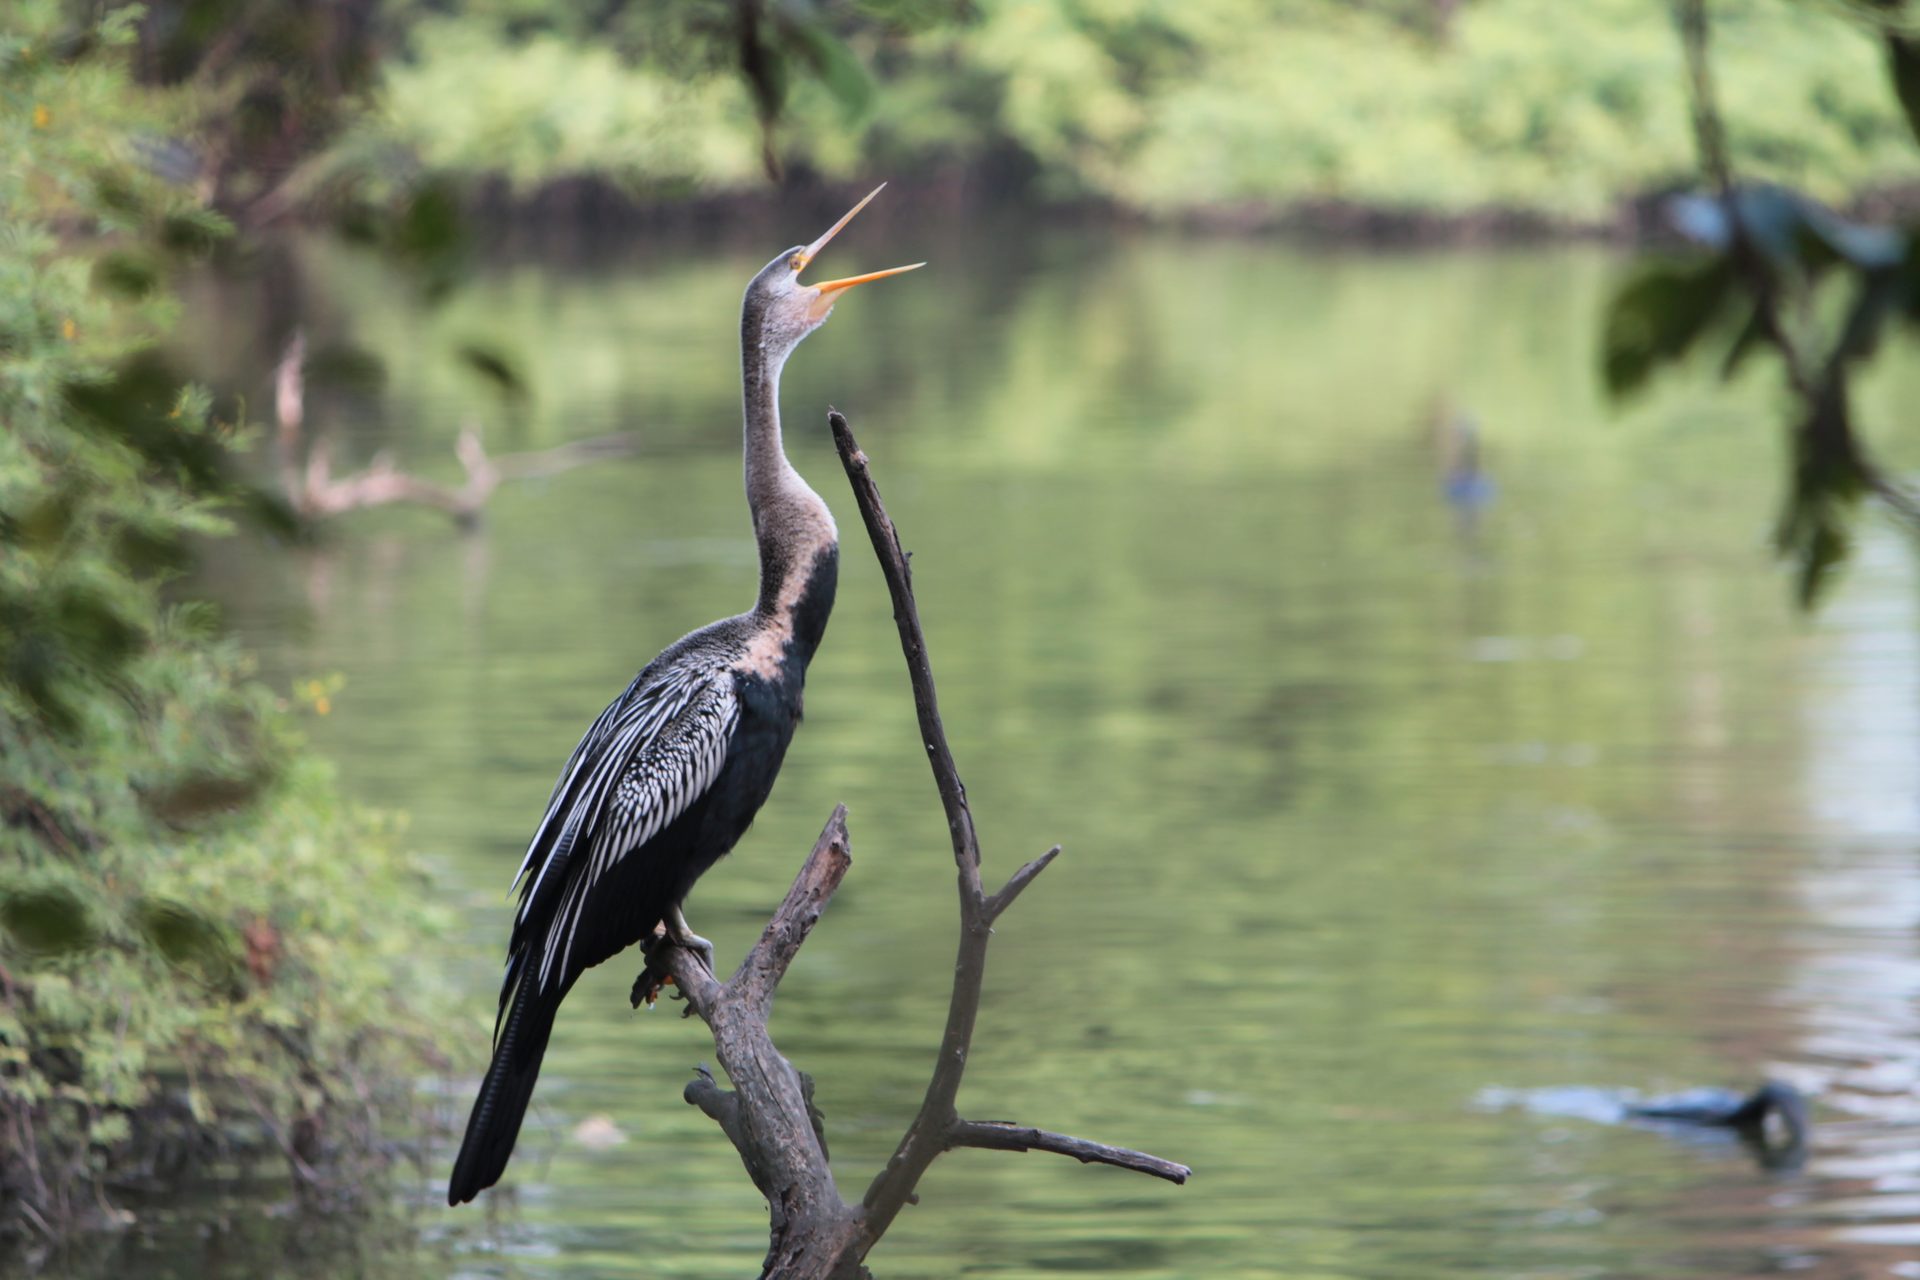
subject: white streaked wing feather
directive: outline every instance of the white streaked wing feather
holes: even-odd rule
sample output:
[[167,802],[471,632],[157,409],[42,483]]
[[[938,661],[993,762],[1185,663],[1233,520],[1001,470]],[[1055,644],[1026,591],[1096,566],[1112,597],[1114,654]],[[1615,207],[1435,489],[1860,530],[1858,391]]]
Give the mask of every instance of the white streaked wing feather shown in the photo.
[[576,843],[565,894],[549,926],[538,980],[543,987],[554,973],[566,973],[580,919],[594,887],[611,868],[664,829],[715,782],[740,712],[729,672],[710,668],[669,699],[648,703],[631,716],[618,717],[611,726],[607,746],[583,765],[592,769],[565,822],[590,842],[583,848]]
[[[555,860],[552,853],[559,848],[577,844],[577,837],[597,814],[608,775],[617,773],[638,745],[684,709],[716,676],[717,668],[703,665],[668,666],[646,685],[637,680],[599,716],[578,745],[558,779],[515,881],[526,875],[544,848],[546,856],[533,871],[533,881],[524,891],[516,922],[523,922],[542,882]],[[549,838],[557,822],[563,835]]]
[[610,723],[627,704],[639,682],[637,677],[635,682],[604,709],[577,744],[557,777],[541,822],[534,833],[522,862],[510,882],[509,891],[526,875],[552,823],[563,808],[562,801],[569,784],[591,746],[602,740]]

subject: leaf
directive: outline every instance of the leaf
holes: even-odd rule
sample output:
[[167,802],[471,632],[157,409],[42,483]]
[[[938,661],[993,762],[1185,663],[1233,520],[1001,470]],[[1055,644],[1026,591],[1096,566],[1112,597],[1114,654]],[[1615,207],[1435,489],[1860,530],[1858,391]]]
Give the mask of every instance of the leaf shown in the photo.
[[1660,365],[1680,359],[1716,319],[1730,295],[1733,276],[1730,261],[1719,256],[1697,260],[1658,262],[1641,267],[1617,292],[1607,306],[1602,337],[1603,374],[1609,393],[1618,398],[1639,389]]
[[71,484],[62,484],[39,497],[7,521],[5,540],[24,547],[38,549],[49,548],[66,537],[80,511],[79,495]]
[[192,563],[193,555],[178,529],[158,521],[129,521],[117,529],[113,544],[115,556],[122,563],[139,573],[172,573],[182,571]]
[[493,387],[502,398],[514,404],[524,403],[529,395],[525,379],[508,356],[499,349],[468,341],[458,347],[457,356],[465,365]]
[[874,91],[872,82],[859,60],[847,46],[829,31],[824,23],[810,17],[791,17],[783,25],[816,76],[849,116],[861,114],[870,106]]
[[146,631],[140,619],[129,614],[125,604],[93,581],[66,581],[49,590],[48,613],[60,640],[75,657],[101,668],[111,668],[128,658],[146,640]]
[[125,175],[112,169],[102,168],[93,176],[93,198],[104,210],[116,214],[129,221],[137,221],[144,218],[147,212],[146,202]]
[[86,904],[72,891],[63,887],[51,886],[0,891],[0,925],[21,949],[30,953],[49,956],[61,955],[90,948],[97,941],[98,931]]
[[1851,524],[1868,483],[1844,415],[1844,394],[1827,395],[1794,430],[1791,487],[1774,537],[1778,551],[1793,562],[1796,574],[1796,595],[1802,609],[1812,609],[1833,579],[1833,572],[1850,554]]
[[174,252],[189,254],[205,254],[233,236],[234,228],[230,220],[212,209],[190,207],[169,213],[162,221],[159,230],[160,242]]
[[146,897],[135,908],[135,920],[143,937],[171,963],[224,976],[238,964],[236,950],[225,929],[217,922],[176,901]]
[[1878,345],[1885,320],[1893,311],[1899,296],[1901,281],[1890,274],[1882,273],[1863,277],[1834,351],[1835,361],[1857,361],[1871,356]]
[[162,281],[160,267],[149,255],[129,250],[112,250],[102,255],[94,264],[93,279],[98,288],[125,298],[140,299],[152,294]]
[[1911,132],[1920,141],[1920,38],[1889,29],[1885,35],[1891,77],[1897,97]]
[[285,495],[256,486],[249,486],[239,491],[238,502],[242,515],[253,526],[291,543],[307,543],[314,537],[314,528],[303,520]]
[[145,351],[131,358],[106,378],[77,377],[62,388],[68,405],[77,413],[139,451],[152,465],[174,474],[191,490],[205,495],[227,491],[228,450],[214,435],[196,428],[187,415],[174,412],[182,405],[184,382],[158,351]]
[[88,1138],[91,1144],[98,1146],[111,1146],[128,1141],[131,1136],[131,1124],[126,1114],[119,1112],[110,1112],[96,1117],[90,1122]]
[[1850,554],[1850,541],[1845,527],[1828,512],[1807,524],[1802,535],[1790,549],[1796,561],[1796,600],[1803,610],[1813,610],[1833,580],[1833,572]]
[[1897,295],[1896,300],[1900,308],[1902,317],[1907,323],[1920,325],[1920,235],[1909,241],[1905,258],[1893,274],[1896,282]]

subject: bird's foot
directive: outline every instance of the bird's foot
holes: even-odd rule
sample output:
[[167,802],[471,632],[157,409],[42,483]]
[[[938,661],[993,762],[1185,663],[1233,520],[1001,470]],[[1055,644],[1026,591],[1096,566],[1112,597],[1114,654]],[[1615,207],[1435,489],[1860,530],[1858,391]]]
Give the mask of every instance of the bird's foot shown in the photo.
[[698,953],[709,969],[714,967],[715,954],[713,944],[707,939],[693,932],[680,909],[676,907],[662,923],[658,932],[668,942],[683,949]]
[[714,947],[710,941],[692,932],[680,910],[676,908],[640,946],[648,958],[647,964],[635,981],[630,996],[632,1007],[637,1009],[643,1004],[652,1008],[664,986],[677,985],[661,954],[662,945],[677,947],[697,954],[711,971],[714,965]]
[[655,968],[650,957],[648,964],[634,981],[630,996],[631,1006],[636,1009],[644,1005],[650,1009],[654,1006],[663,987],[676,985],[672,974]]

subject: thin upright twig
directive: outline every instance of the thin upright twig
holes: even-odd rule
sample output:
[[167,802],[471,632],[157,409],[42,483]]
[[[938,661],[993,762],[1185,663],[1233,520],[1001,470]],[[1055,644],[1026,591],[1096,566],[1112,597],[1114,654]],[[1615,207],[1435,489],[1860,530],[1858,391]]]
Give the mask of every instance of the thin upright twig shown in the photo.
[[[829,421],[837,449],[887,583],[913,692],[921,738],[947,817],[958,882],[960,936],[948,1015],[941,1044],[922,1105],[886,1166],[870,1185],[863,1199],[867,1228],[876,1241],[912,1197],[919,1179],[939,1154],[958,1145],[984,1145],[961,1139],[975,1132],[958,1114],[956,1103],[977,1021],[993,921],[1059,853],[1058,846],[1018,870],[1001,890],[991,896],[983,889],[977,836],[962,782],[941,722],[925,639],[913,593],[909,561],[845,416],[830,410]],[[1126,1167],[1161,1166],[1159,1175],[1183,1183],[1191,1170],[1141,1153],[1083,1143],[1085,1149],[1100,1148],[1140,1162]],[[1033,1149],[1060,1150],[1035,1142]]]

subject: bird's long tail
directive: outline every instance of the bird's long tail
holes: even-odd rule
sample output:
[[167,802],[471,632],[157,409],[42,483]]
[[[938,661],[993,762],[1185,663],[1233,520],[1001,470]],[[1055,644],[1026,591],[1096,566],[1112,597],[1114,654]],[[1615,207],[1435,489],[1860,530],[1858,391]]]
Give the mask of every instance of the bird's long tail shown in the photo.
[[492,1061],[480,1087],[450,1181],[449,1205],[467,1202],[498,1181],[511,1155],[536,1083],[562,992],[552,989],[542,990],[529,965],[522,973],[494,1049]]

